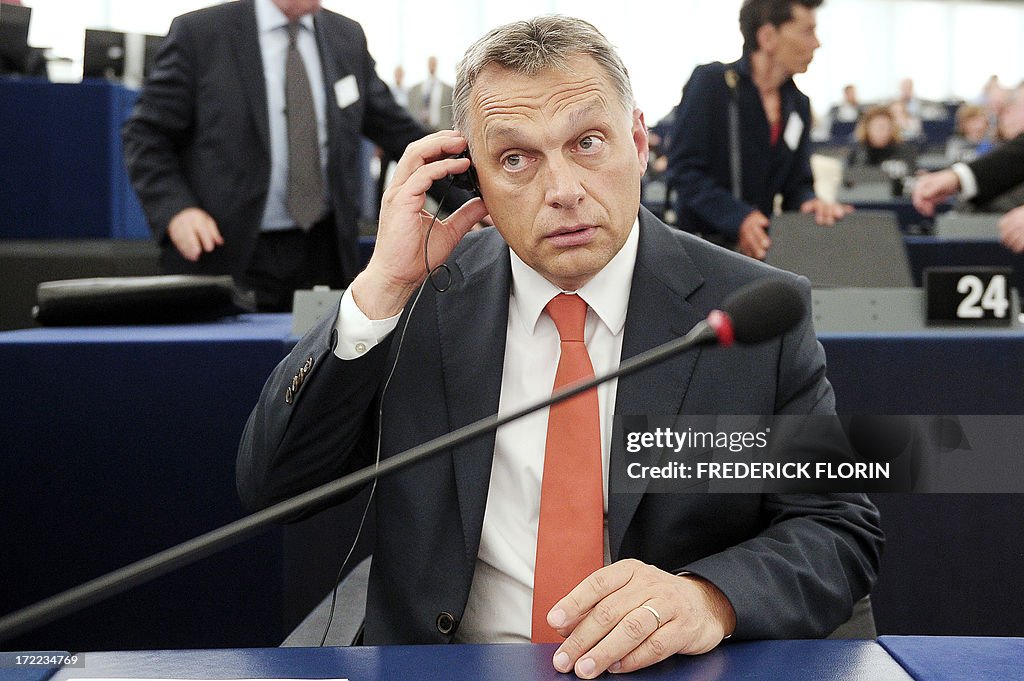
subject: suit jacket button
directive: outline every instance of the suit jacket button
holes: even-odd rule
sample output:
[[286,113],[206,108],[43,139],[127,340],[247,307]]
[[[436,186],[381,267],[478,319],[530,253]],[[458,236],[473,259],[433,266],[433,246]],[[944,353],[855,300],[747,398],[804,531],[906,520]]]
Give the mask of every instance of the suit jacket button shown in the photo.
[[454,616],[448,612],[442,612],[437,616],[436,623],[436,627],[439,632],[444,635],[448,635],[452,633],[456,626],[457,622]]

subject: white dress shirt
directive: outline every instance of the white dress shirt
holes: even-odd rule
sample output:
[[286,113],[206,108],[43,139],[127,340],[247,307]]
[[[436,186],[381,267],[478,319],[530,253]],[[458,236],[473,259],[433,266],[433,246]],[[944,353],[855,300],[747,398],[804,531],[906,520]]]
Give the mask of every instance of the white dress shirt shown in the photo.
[[978,192],[977,182],[973,172],[967,164],[962,162],[952,164],[951,168],[958,178],[960,185],[959,198],[965,200],[969,200],[976,196]]
[[[534,570],[548,409],[498,428],[480,545],[470,596],[456,636],[459,642],[521,642],[530,640]],[[560,341],[554,322],[543,311],[549,300],[562,291],[529,267],[511,250],[512,279],[499,410],[503,415],[550,397],[559,356]],[[584,337],[596,375],[602,375],[619,367],[624,326],[639,240],[639,224],[635,221],[624,246],[600,272],[577,292],[589,305]],[[342,299],[337,328],[339,341],[334,352],[340,359],[353,359],[367,352],[395,328],[399,316],[379,321],[367,320],[347,291]],[[601,431],[605,509],[607,513],[608,464],[617,379],[598,387]],[[605,563],[610,558],[605,530]]]
[[[266,90],[269,128],[271,167],[270,183],[261,228],[266,231],[294,228],[296,225],[286,206],[288,184],[288,136],[285,109],[285,66],[288,48],[288,19],[272,0],[256,0],[255,8]],[[315,34],[313,15],[305,15],[299,20],[300,29],[297,35],[297,43],[310,83],[317,120],[321,167],[325,181],[325,206],[328,198],[326,191],[327,141],[326,108],[327,100],[321,61]]]

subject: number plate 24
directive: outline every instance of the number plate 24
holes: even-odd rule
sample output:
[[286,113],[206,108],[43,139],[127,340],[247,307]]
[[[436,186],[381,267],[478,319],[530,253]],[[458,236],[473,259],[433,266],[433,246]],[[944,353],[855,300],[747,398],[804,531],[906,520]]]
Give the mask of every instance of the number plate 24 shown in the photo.
[[935,267],[924,270],[924,285],[927,303],[926,320],[928,324],[945,324],[995,326],[1010,326],[1014,323],[1013,316],[1010,283],[1012,269],[1007,267]]

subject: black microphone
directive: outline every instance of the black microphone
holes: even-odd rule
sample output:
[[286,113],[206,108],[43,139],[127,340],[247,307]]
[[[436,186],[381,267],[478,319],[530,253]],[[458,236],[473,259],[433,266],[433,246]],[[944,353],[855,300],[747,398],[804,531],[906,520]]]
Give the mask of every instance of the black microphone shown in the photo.
[[744,344],[752,344],[762,342],[783,334],[796,326],[806,313],[800,292],[791,284],[782,280],[758,280],[742,287],[728,297],[723,304],[723,310],[731,319],[735,340]]
[[493,431],[497,428],[616,378],[631,374],[698,346],[708,344],[731,345],[735,342],[750,344],[765,341],[789,331],[802,319],[805,311],[800,294],[793,285],[780,280],[765,280],[753,282],[737,290],[724,301],[722,311],[715,310],[684,336],[623,361],[616,370],[607,374],[570,385],[544,400],[503,416],[495,414],[372,465],[262,510],[0,618],[0,641],[33,629],[236,544],[261,532],[265,527],[285,520],[311,508],[326,505],[351,490]]

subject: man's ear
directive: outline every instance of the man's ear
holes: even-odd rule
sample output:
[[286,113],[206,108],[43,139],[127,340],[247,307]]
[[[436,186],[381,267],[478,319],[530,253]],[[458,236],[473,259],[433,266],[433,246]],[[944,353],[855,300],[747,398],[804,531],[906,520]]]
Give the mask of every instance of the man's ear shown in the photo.
[[637,149],[641,176],[646,172],[650,154],[649,145],[649,133],[645,121],[643,112],[639,109],[634,109],[633,114],[632,137]]
[[761,26],[757,31],[756,35],[759,50],[768,54],[773,53],[776,48],[778,41],[778,28],[770,23]]

